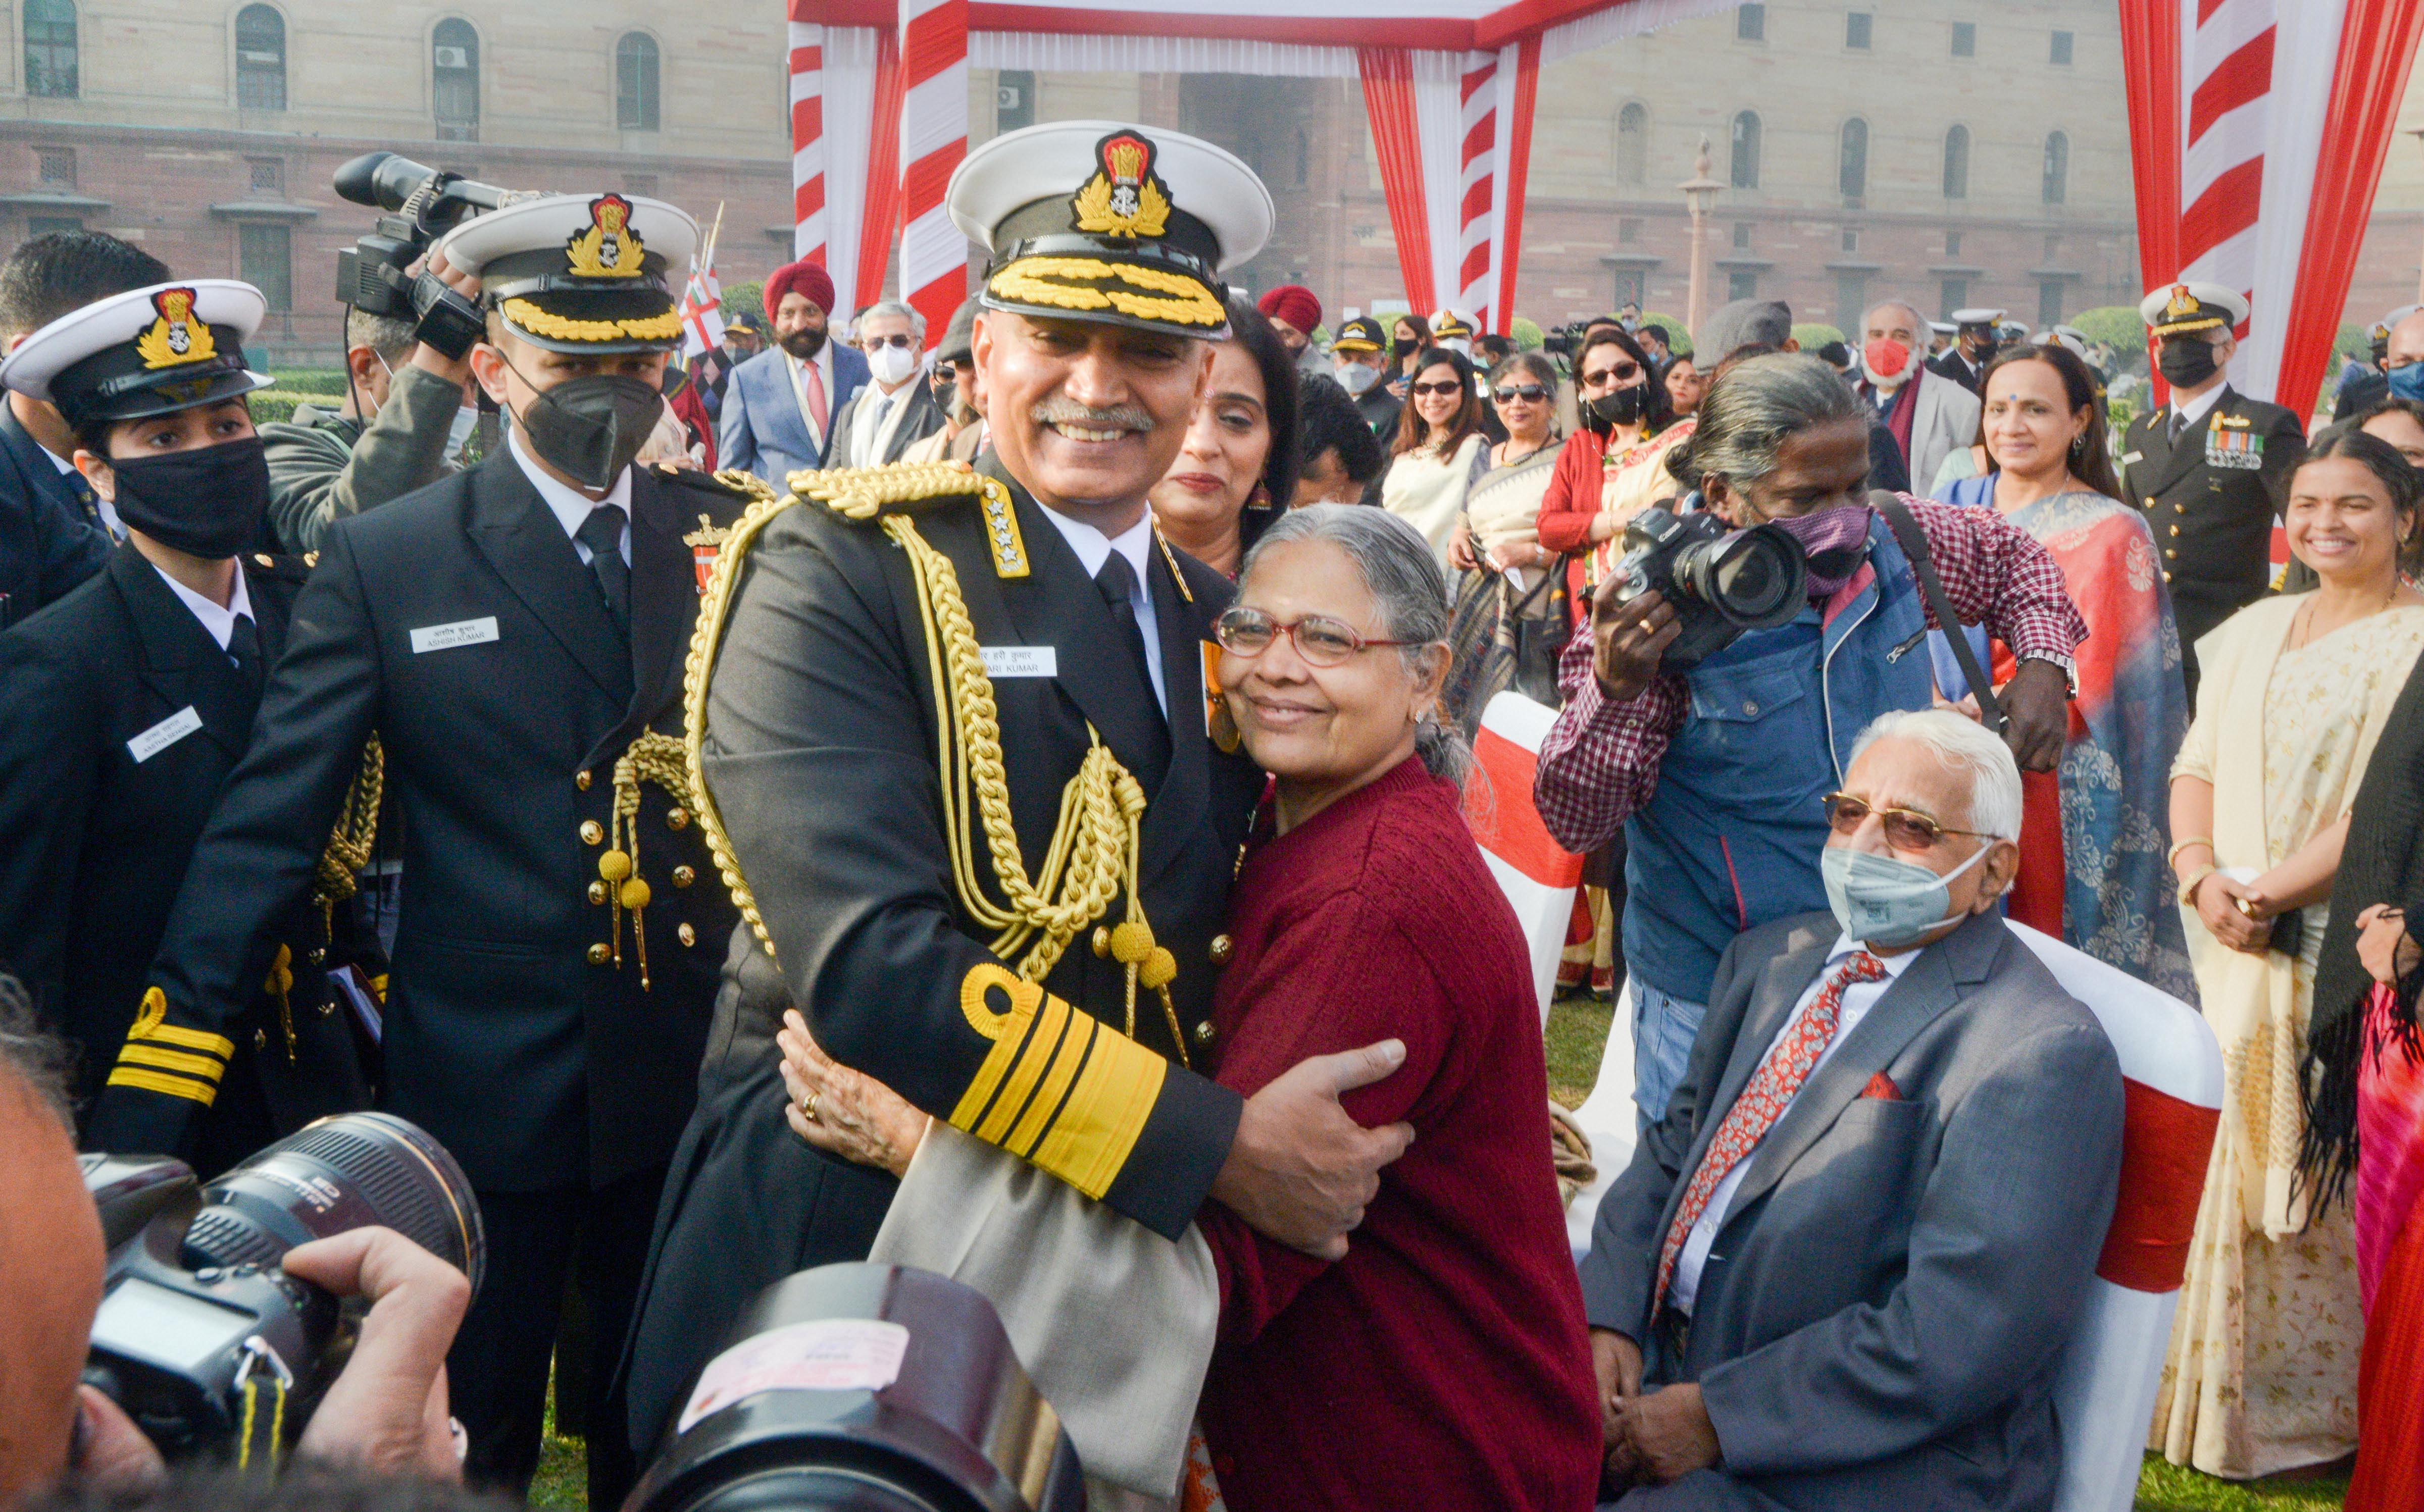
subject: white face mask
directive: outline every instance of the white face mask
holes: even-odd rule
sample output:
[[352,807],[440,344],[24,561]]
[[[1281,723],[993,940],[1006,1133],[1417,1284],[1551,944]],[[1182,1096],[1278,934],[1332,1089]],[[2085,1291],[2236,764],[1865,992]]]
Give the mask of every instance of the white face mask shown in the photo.
[[1379,370],[1360,362],[1348,361],[1338,364],[1335,374],[1337,380],[1349,395],[1359,397],[1369,390],[1380,377]]
[[476,406],[461,406],[450,423],[447,450],[450,454],[460,453],[476,427],[480,412]]
[[906,379],[916,369],[918,356],[907,347],[886,344],[876,349],[868,358],[871,374],[876,380],[888,386],[896,385]]

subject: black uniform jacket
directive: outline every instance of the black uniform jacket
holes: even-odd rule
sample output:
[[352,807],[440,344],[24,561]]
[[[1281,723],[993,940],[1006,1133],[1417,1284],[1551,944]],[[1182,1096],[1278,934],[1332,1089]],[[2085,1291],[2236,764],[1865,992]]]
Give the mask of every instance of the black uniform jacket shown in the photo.
[[[614,766],[644,731],[679,732],[683,661],[701,589],[687,534],[737,517],[742,498],[701,474],[634,471],[628,645],[567,533],[503,448],[483,465],[332,526],[263,702],[258,736],[202,841],[152,971],[175,1022],[213,1027],[263,966],[269,920],[304,888],[352,773],[352,756],[375,730],[384,743],[387,793],[403,819],[403,884],[386,1015],[382,1106],[435,1134],[480,1189],[521,1192],[607,1182],[665,1162],[687,1117],[724,942],[735,916],[681,800],[645,783],[636,817],[637,875],[647,883],[646,989],[628,915],[616,930],[598,868],[613,823]],[[183,1109],[159,1097],[99,1112],[143,1129],[173,1124]]]
[[[253,1096],[217,1097],[255,1075],[273,1135],[367,1101],[347,1025],[331,1011],[323,915],[301,896],[262,921],[264,959],[231,986],[227,1010],[209,1024],[128,1040],[144,995],[145,976],[199,836],[252,733],[262,694],[144,557],[122,544],[93,581],[0,637],[0,959],[32,992],[42,1021],[70,1036],[79,1052],[75,1092],[85,1107],[111,1077],[180,1088],[183,1107],[234,1113]],[[247,595],[265,664],[288,639],[290,610],[306,569],[298,559],[243,558]],[[290,979],[282,1005],[262,989],[281,944]],[[163,1132],[159,1138],[100,1148],[179,1154],[196,1148]],[[337,764],[349,784],[361,745],[358,740]],[[322,824],[310,859],[316,862],[329,827]]]
[[2177,447],[2167,438],[2172,408],[2159,408],[2130,423],[2124,445],[2124,485],[2127,501],[2144,511],[2158,546],[2184,650],[2192,651],[2196,640],[2265,592],[2270,579],[2271,533],[2286,503],[2290,478],[2305,451],[2304,430],[2290,409],[2246,397],[2226,386],[2204,419],[2184,431]]
[[[914,1104],[1014,1152],[1145,1224],[1174,1237],[1204,1198],[1233,1138],[1239,1099],[1185,1066],[1156,998],[1140,990],[1133,1042],[1126,1039],[1125,968],[1094,953],[1082,931],[1035,993],[1016,991],[957,900],[943,824],[925,632],[909,557],[879,529],[803,502],[775,515],[743,559],[710,691],[702,774],[768,929],[788,985],[831,1055],[889,1084]],[[998,576],[979,501],[966,495],[910,509],[925,540],[953,562],[978,641],[1050,675],[993,676],[1010,804],[1024,863],[1038,871],[1092,727],[1145,789],[1140,867],[1146,921],[1178,963],[1171,989],[1186,1054],[1203,1062],[1228,889],[1262,776],[1245,756],[1221,753],[1205,734],[1202,647],[1234,591],[1220,575],[1157,542],[1149,574],[1170,708],[1168,759],[1155,759],[1156,695],[1118,636],[1103,597],[1042,508],[1013,485],[1014,526],[1031,572]],[[972,821],[977,876],[995,886],[981,826]],[[1009,481],[990,457],[979,470]],[[1101,922],[1124,917],[1123,898]]]
[[61,473],[41,446],[23,427],[5,402],[0,402],[0,628],[20,621],[59,598],[99,572],[112,541],[100,524],[90,487],[79,473]]

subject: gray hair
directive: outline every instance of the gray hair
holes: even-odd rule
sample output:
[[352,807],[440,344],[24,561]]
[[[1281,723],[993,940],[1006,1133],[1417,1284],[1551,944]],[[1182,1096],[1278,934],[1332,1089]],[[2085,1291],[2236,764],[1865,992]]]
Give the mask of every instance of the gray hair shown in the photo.
[[[1322,541],[1338,547],[1355,565],[1379,611],[1382,637],[1402,643],[1398,649],[1410,673],[1418,675],[1427,657],[1443,654],[1449,629],[1448,585],[1440,564],[1427,541],[1406,521],[1382,509],[1366,505],[1317,504],[1286,512],[1270,524],[1245,558],[1238,578],[1244,583],[1261,556],[1275,546],[1300,541]],[[1472,749],[1459,730],[1437,710],[1417,728],[1416,752],[1429,772],[1462,787],[1472,767]]]
[[1554,401],[1562,376],[1544,352],[1538,350],[1518,351],[1503,359],[1487,377],[1491,387],[1507,381],[1518,373],[1524,373],[1548,389]]
[[416,342],[414,323],[403,319],[377,315],[357,309],[348,312],[345,324],[345,339],[348,349],[369,347],[393,367],[400,365]]
[[1927,747],[1949,768],[1969,779],[1970,797],[1967,827],[2017,843],[2022,820],[2022,785],[2018,768],[2006,741],[1974,720],[1947,708],[1887,712],[1874,720],[1855,739],[1853,763],[1880,739],[1903,740]]
[[23,985],[14,978],[0,973],[0,1076],[13,1074],[35,1100],[49,1109],[72,1137],[74,1126],[69,1092],[69,1070],[74,1056],[67,1042],[43,1027]]
[[925,341],[927,322],[923,314],[912,305],[902,301],[887,300],[873,305],[859,312],[853,322],[853,340],[862,335],[867,321],[875,316],[905,316],[909,320],[913,341],[922,349]]
[[1738,489],[1775,470],[1781,447],[1791,436],[1827,423],[1870,419],[1866,404],[1829,364],[1809,353],[1778,353],[1746,359],[1733,366],[1709,389],[1698,408],[1697,430],[1666,453],[1667,470],[1689,488],[1700,488],[1708,476],[1723,477]]
[[1899,309],[1907,315],[1919,341],[1923,345],[1933,333],[1931,322],[1915,303],[1897,295],[1874,301],[1861,313],[1862,329],[1855,341],[1865,337],[1868,315],[1884,309]]

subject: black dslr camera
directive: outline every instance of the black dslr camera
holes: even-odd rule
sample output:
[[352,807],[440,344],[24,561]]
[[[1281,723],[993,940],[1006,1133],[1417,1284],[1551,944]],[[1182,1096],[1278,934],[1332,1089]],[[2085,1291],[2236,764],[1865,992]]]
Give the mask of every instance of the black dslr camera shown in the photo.
[[1623,539],[1625,551],[1608,589],[1619,603],[1654,589],[1676,610],[1681,629],[1661,659],[1662,670],[1682,672],[1727,646],[1746,630],[1774,629],[1790,622],[1801,610],[1807,595],[1807,562],[1800,542],[1773,522],[1736,532],[1718,517],[1699,509],[1697,492],[1686,497],[1680,515],[1661,506],[1645,510],[1628,525]]
[[337,299],[347,306],[376,316],[413,319],[418,339],[453,359],[459,359],[486,332],[480,310],[426,271],[413,277],[405,271],[439,237],[473,214],[541,197],[534,191],[511,191],[464,178],[449,170],[433,169],[391,152],[374,151],[346,162],[334,174],[335,192],[351,202],[385,210],[375,231],[338,255]]
[[460,1167],[435,1139],[409,1122],[382,1113],[352,1113],[322,1120],[259,1153],[206,1185],[180,1161],[159,1156],[82,1155],[86,1182],[102,1218],[108,1257],[104,1296],[93,1322],[85,1379],[115,1399],[167,1457],[282,1458],[351,1352],[361,1308],[283,1272],[282,1255],[301,1244],[368,1225],[392,1228],[464,1271],[477,1294],[486,1246],[477,1203]]

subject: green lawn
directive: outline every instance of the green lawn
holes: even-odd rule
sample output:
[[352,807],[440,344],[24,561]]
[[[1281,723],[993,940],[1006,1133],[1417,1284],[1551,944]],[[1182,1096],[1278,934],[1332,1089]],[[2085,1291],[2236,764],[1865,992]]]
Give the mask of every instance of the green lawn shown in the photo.
[[[2165,1463],[2159,1456],[2149,1456],[2139,1483],[2138,1512],[2274,1512],[2278,1509],[2340,1506],[2348,1486],[2344,1479],[2267,1483],[2256,1486],[2225,1482]],[[1545,1037],[1551,1095],[1570,1107],[1579,1105],[1593,1084],[1612,1017],[1612,1007],[1586,996],[1562,998],[1553,1005]]]

